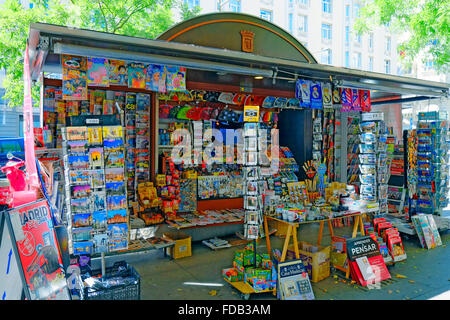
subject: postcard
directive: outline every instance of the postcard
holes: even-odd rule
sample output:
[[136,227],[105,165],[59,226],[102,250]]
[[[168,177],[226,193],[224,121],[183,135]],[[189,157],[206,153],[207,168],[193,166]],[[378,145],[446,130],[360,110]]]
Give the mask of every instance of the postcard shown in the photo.
[[106,229],[107,223],[107,215],[106,211],[94,211],[92,215],[92,225],[95,230],[102,230]]
[[87,127],[81,126],[79,127],[66,127],[66,132],[67,140],[72,140],[70,141],[77,140],[87,140]]
[[107,222],[108,224],[123,223],[127,223],[128,221],[128,219],[127,210],[123,209],[119,210],[113,210],[107,211]]
[[104,142],[104,155],[106,158],[108,154],[114,153],[118,153],[122,154],[124,153],[124,149],[123,140],[124,139],[118,138],[114,139],[105,139]]
[[93,242],[91,241],[84,241],[80,242],[74,242],[73,245],[73,254],[76,255],[88,255],[92,254],[93,250]]
[[75,170],[84,169],[88,169],[90,164],[88,155],[84,156],[69,156],[67,157],[69,166],[69,168]]
[[90,213],[86,213],[82,214],[76,214],[72,215],[72,226],[76,228],[80,227],[84,227],[92,225],[91,224],[91,218],[92,214]]
[[126,238],[128,233],[128,227],[127,223],[122,223],[118,224],[112,224],[107,226],[107,228],[110,239],[115,238]]
[[109,70],[108,59],[92,57],[89,57],[87,61],[87,71],[88,69],[87,77],[87,81],[88,85],[93,86],[98,86],[105,87],[109,86]]
[[86,149],[87,140],[79,140],[75,141],[67,141],[67,150],[69,155],[72,156],[83,156],[85,155],[87,150]]
[[71,195],[73,199],[77,199],[89,197],[91,192],[91,188],[90,185],[75,185],[70,187],[71,191]]
[[76,199],[71,199],[70,204],[71,202],[71,210],[73,214],[82,213],[87,213],[91,211],[91,205],[90,198],[74,198]]
[[83,170],[69,170],[69,175],[68,173],[69,179],[69,183],[72,184],[86,184],[90,183],[90,176],[89,171]]
[[102,211],[106,210],[106,206],[105,202],[106,196],[105,192],[93,192],[91,195],[93,207],[93,211]]
[[102,234],[96,234],[93,236],[94,252],[97,253],[104,253],[108,252],[108,235],[104,233],[100,233]]
[[89,155],[90,165],[90,169],[98,169],[103,168],[103,148],[101,147],[97,147],[95,148],[89,148]]
[[124,86],[128,84],[128,72],[126,62],[121,60],[111,60],[113,59],[109,60],[109,81],[111,85],[124,85]]
[[111,251],[115,251],[124,250],[128,248],[128,242],[127,237],[123,237],[119,238],[110,238],[109,241],[109,250]]
[[100,170],[102,169],[98,170],[91,170],[87,171],[89,175],[91,188],[95,189],[104,188],[105,186],[105,177],[104,170]]
[[105,140],[108,139],[121,138],[123,137],[123,133],[122,126],[118,125],[116,126],[103,126],[103,137]]
[[91,234],[92,230],[92,227],[83,227],[81,228],[76,228],[72,229],[72,240],[75,241],[86,241],[91,240],[92,236]]
[[62,96],[63,100],[87,100],[87,61],[86,57],[71,56],[62,54],[62,61],[63,76],[62,81]]
[[126,201],[126,196],[122,195],[123,196],[116,196],[108,197],[106,198],[107,206],[107,211],[114,210],[126,209],[127,204]]
[[98,126],[94,127],[88,127],[88,140],[89,144],[94,145],[103,143],[102,134],[102,127]]
[[106,168],[105,171],[105,182],[107,183],[124,182],[125,180],[125,176],[124,169],[122,168]]
[[118,182],[106,183],[106,196],[110,197],[111,196],[121,195],[125,194],[126,191],[125,184],[122,180],[121,182]]

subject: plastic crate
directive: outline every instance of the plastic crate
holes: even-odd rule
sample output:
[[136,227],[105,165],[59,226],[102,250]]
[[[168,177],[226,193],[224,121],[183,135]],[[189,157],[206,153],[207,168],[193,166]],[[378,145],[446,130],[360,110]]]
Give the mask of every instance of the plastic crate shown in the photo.
[[[105,273],[105,277],[101,277],[101,273],[100,269],[92,272],[91,276],[96,277],[100,275],[97,279],[102,281],[102,283],[109,280],[110,281],[114,278],[119,278],[126,279],[127,283],[113,286],[107,288],[93,287],[88,287],[84,286],[84,300],[140,300],[140,276],[135,269],[124,261],[116,262],[112,268],[106,268]],[[87,277],[83,277],[83,281],[87,279]]]

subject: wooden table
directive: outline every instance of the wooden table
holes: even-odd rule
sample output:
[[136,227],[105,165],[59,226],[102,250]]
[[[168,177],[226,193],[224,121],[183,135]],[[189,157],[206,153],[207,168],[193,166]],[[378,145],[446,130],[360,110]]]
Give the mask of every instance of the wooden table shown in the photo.
[[[264,223],[265,233],[268,234],[268,220],[272,220],[280,223],[288,225],[286,236],[283,247],[281,259],[280,261],[283,262],[285,261],[287,252],[291,238],[292,236],[294,250],[296,259],[299,259],[298,236],[297,229],[300,224],[316,223],[320,223],[317,245],[320,246],[323,234],[323,228],[326,221],[332,237],[334,235],[332,221],[349,217],[355,217],[354,221],[352,234],[352,238],[356,237],[359,228],[362,236],[365,236],[362,217],[364,213],[356,212],[354,213],[348,214],[337,217],[327,219],[307,221],[301,222],[291,222],[268,216],[264,215]],[[266,237],[267,248],[270,259],[271,257],[271,248],[270,237]],[[350,271],[349,267],[346,269],[335,266],[338,269],[346,272],[346,277],[348,278]]]

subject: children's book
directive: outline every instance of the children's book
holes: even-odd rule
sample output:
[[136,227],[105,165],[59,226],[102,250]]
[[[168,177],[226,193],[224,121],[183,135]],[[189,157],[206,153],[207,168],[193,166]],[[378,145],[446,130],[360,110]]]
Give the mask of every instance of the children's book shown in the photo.
[[81,228],[76,228],[72,229],[72,240],[75,241],[87,241],[91,240],[92,236],[91,234],[92,230],[92,227],[83,227]]
[[98,145],[103,143],[102,134],[102,127],[98,126],[94,127],[88,127],[88,143],[91,145]]
[[81,227],[86,227],[91,225],[91,218],[92,214],[90,213],[84,213],[82,214],[76,214],[72,215],[72,226],[76,228]]
[[107,215],[106,211],[94,211],[92,215],[92,225],[95,230],[105,230],[107,226]]
[[79,127],[66,127],[66,130],[67,140],[73,141],[74,140],[87,140],[87,127],[81,126]]
[[176,92],[185,91],[186,89],[186,68],[182,67],[166,66],[167,74],[166,85],[167,91],[178,91]]
[[107,211],[107,214],[108,224],[123,223],[127,223],[128,221],[127,210],[123,209],[119,210],[111,210]]
[[88,74],[87,81],[88,85],[95,86],[105,87],[109,86],[109,70],[108,59],[100,58],[89,57],[87,62],[88,70]]
[[93,242],[91,241],[83,241],[81,242],[74,242],[73,245],[73,254],[76,255],[89,255],[93,253]]
[[123,195],[119,196],[106,197],[107,206],[107,211],[114,210],[126,209],[126,197]]
[[125,180],[125,176],[124,169],[122,168],[106,168],[105,171],[105,182],[107,183],[124,182]]
[[122,138],[123,136],[122,126],[103,126],[103,137],[105,140],[108,139]]
[[130,63],[128,66],[128,87],[130,88],[145,89],[146,76],[147,72],[145,65],[137,63]]
[[109,81],[111,85],[127,85],[128,83],[128,72],[126,62],[121,60],[109,60]]
[[101,234],[96,234],[93,236],[94,252],[97,253],[104,253],[108,252],[108,235],[105,233],[99,233]]
[[165,66],[161,65],[156,65],[150,64],[152,65],[148,65],[147,69],[146,88],[148,90],[157,92],[161,93],[165,93],[166,91],[166,71]]
[[88,169],[90,164],[88,155],[84,155],[86,156],[68,156],[69,169],[76,170],[84,169]]
[[103,168],[103,148],[99,147],[95,147],[97,148],[89,148],[89,155],[90,165],[90,169],[99,169]]
[[63,100],[87,100],[87,61],[86,57],[82,57],[66,55],[62,55],[62,66],[63,70],[62,85],[62,96]]

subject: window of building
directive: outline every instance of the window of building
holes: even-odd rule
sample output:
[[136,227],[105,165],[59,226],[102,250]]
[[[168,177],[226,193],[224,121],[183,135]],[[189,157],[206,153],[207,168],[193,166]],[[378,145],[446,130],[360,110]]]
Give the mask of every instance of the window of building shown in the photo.
[[289,8],[293,8],[294,2],[294,0],[289,0],[288,5]]
[[297,0],[300,5],[307,6],[309,5],[309,0]]
[[354,13],[354,17],[359,17],[360,5],[358,4],[354,4],[354,11],[353,9]]
[[288,15],[288,25],[289,31],[292,35],[293,31],[293,15],[294,14],[290,13]]
[[386,37],[386,51],[387,53],[391,53],[391,37]]
[[369,36],[369,49],[373,49],[374,41],[374,37],[373,33],[370,33]]
[[195,7],[200,5],[200,0],[184,0],[185,5],[187,5],[188,9],[191,10]]
[[391,72],[391,64],[390,60],[385,60],[384,62],[384,66],[385,72],[386,74],[390,74]]
[[373,58],[371,55],[369,58],[368,65],[368,69],[369,71],[373,71],[373,65],[374,67],[373,63],[374,64]]
[[332,0],[322,0],[322,10],[324,13],[328,13],[331,14],[332,12]]
[[425,61],[425,70],[428,71],[433,70],[435,66],[435,61],[431,59],[429,59]]
[[299,15],[298,18],[299,18],[298,29],[299,32],[304,32],[304,33],[308,32],[308,17],[304,15]]
[[347,45],[350,41],[350,28],[349,26],[345,26],[345,42]]
[[241,12],[241,1],[239,0],[230,0],[229,3],[229,10],[235,12]]
[[345,67],[349,68],[350,66],[350,56],[349,51],[345,51]]
[[332,38],[332,26],[329,24],[322,24],[322,30],[321,28],[322,34],[322,40],[331,40]]
[[261,18],[265,19],[269,21],[273,21],[273,15],[272,11],[264,9],[261,9],[260,12],[260,18]]
[[362,67],[362,57],[361,53],[357,52],[355,52],[353,56],[353,66],[356,68],[361,69]]
[[356,34],[356,35],[355,39],[358,44],[361,44],[362,40],[362,38],[360,34]]
[[332,63],[332,50],[330,49],[326,49],[322,51],[321,58],[321,63],[323,64],[327,64],[331,65]]
[[346,5],[345,8],[345,16],[346,18],[350,18],[350,5]]

